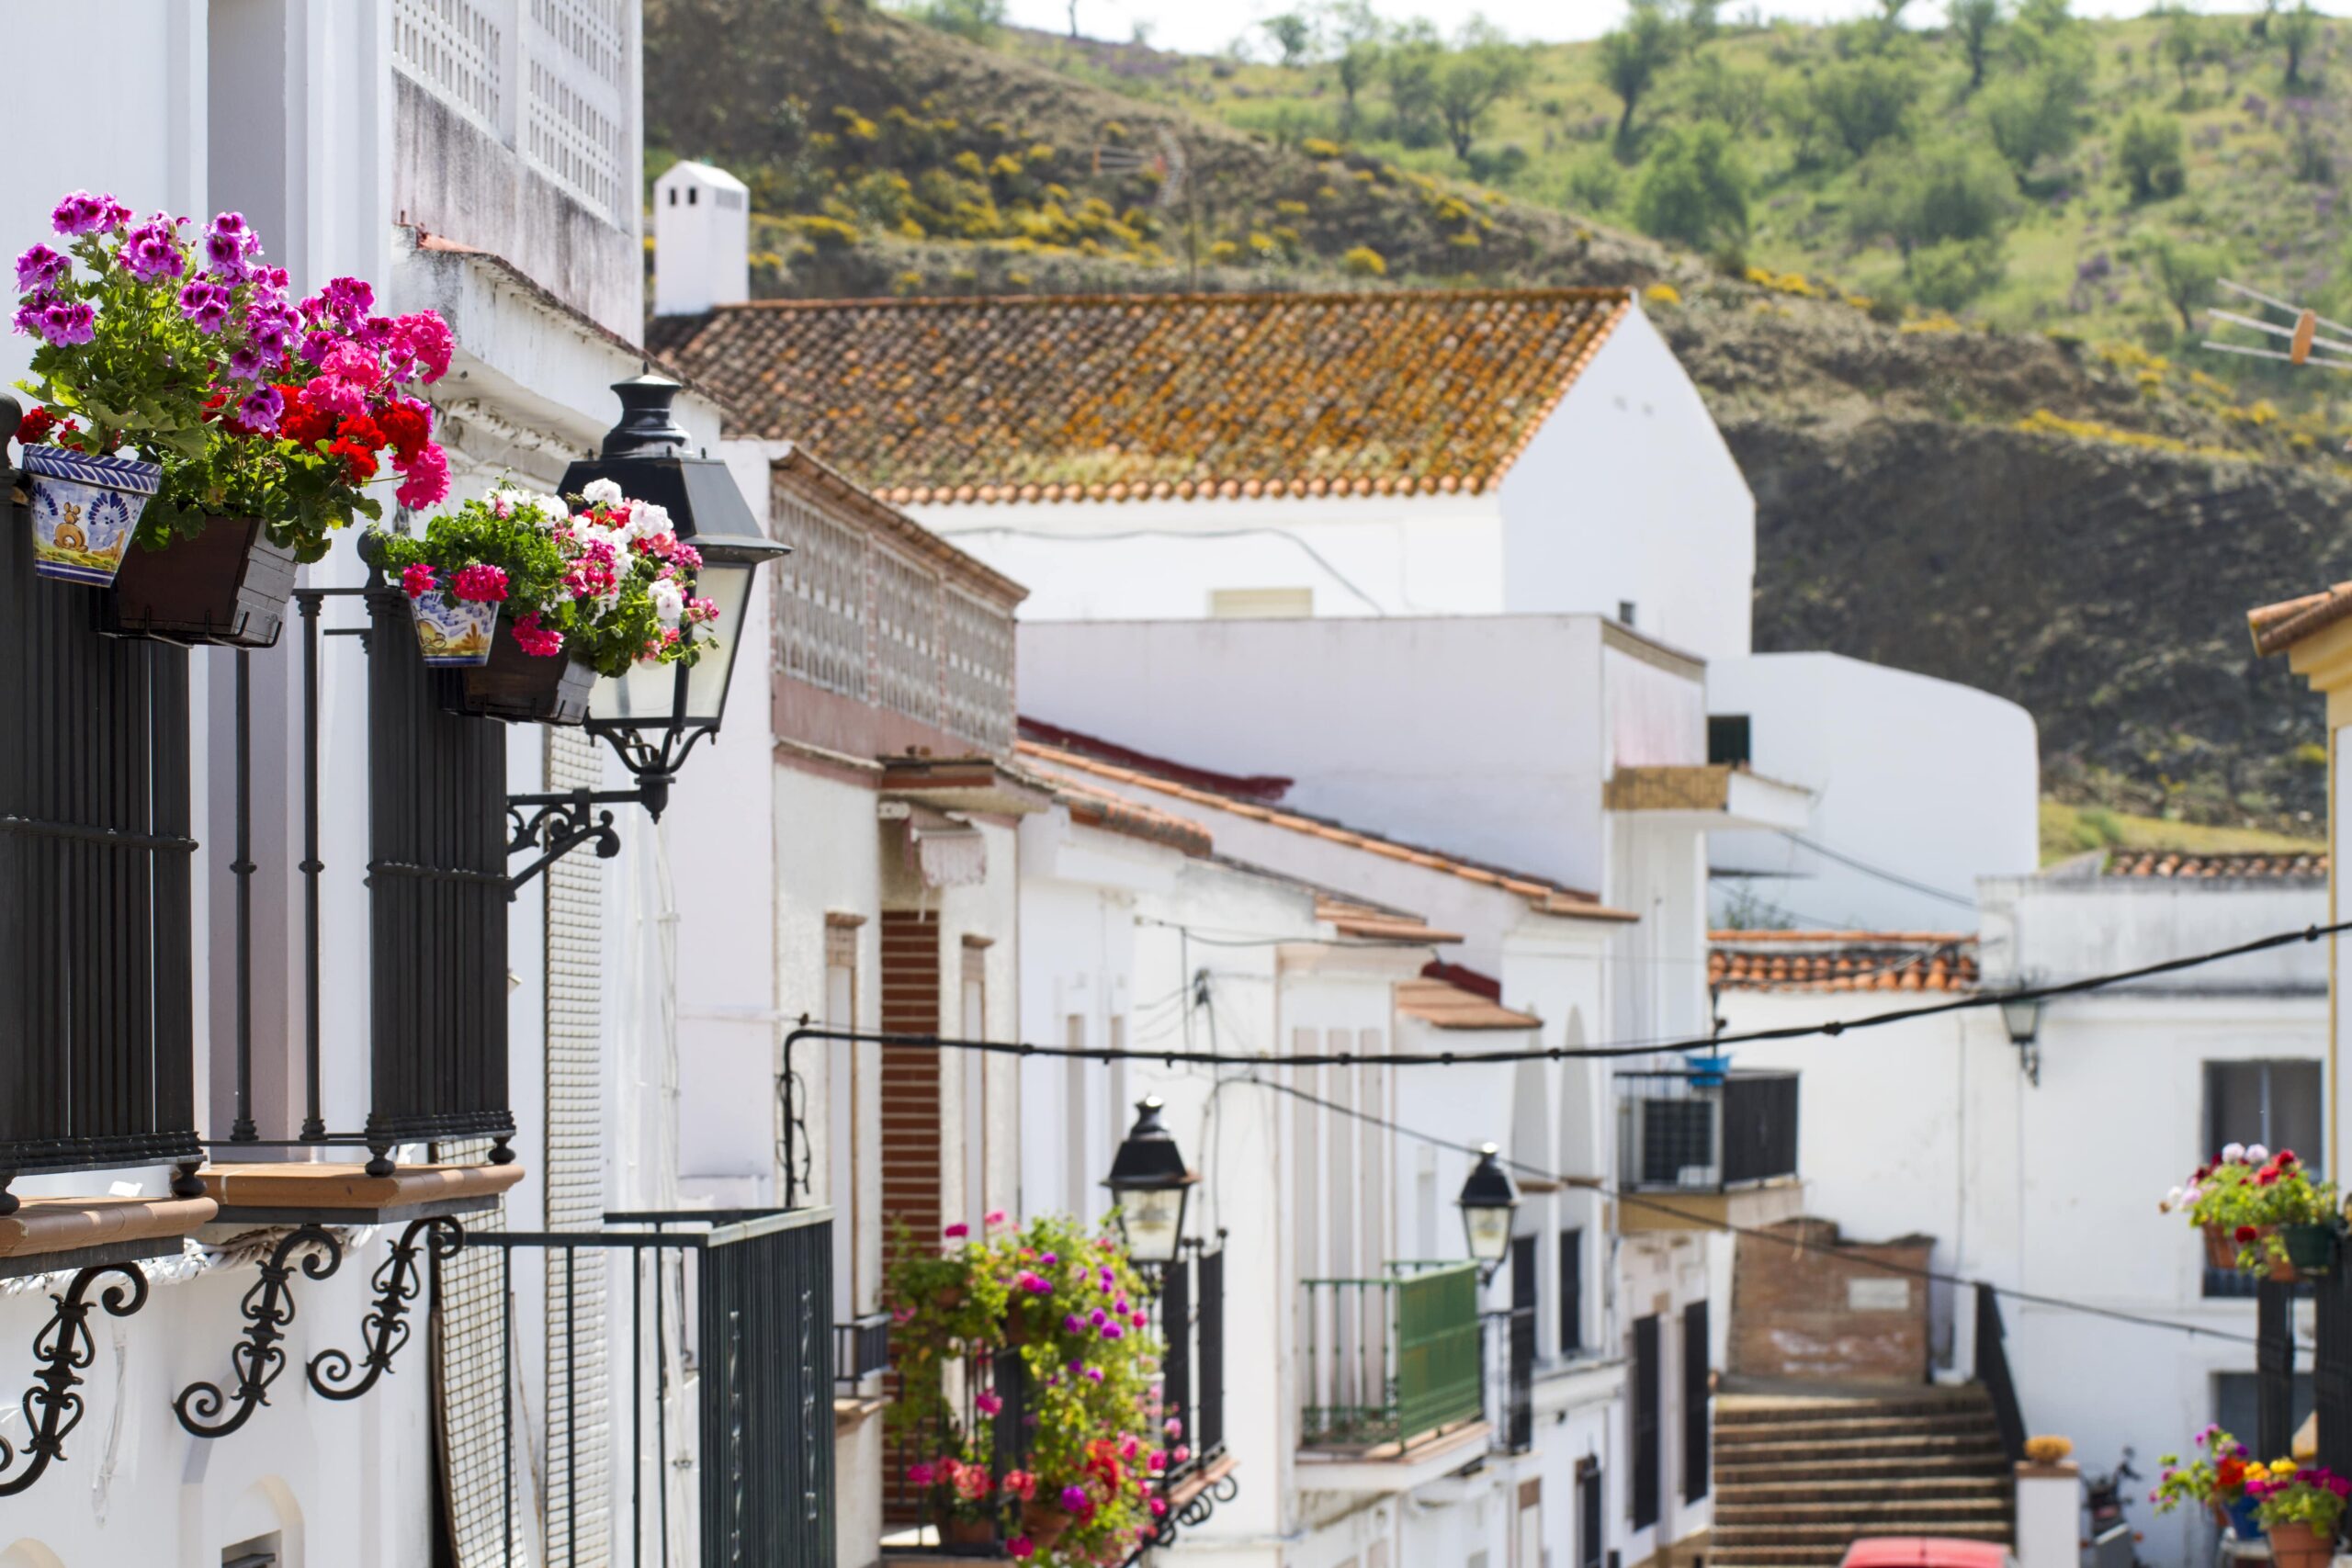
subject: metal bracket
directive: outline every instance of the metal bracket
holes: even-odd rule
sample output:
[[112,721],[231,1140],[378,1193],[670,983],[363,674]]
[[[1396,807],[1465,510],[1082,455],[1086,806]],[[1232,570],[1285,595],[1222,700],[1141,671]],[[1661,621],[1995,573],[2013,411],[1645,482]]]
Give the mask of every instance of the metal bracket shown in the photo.
[[594,807],[647,804],[644,791],[580,791],[512,795],[506,799],[511,831],[506,852],[510,856],[537,847],[543,851],[538,859],[508,879],[507,887],[510,898],[556,862],[582,844],[594,841],[598,859],[612,859],[619,853],[620,842],[610,809],[592,814]]
[[[1211,1517],[1219,1505],[1231,1502],[1238,1495],[1238,1477],[1230,1472],[1201,1489],[1180,1508],[1173,1509],[1155,1520],[1151,1533],[1143,1540],[1135,1554],[1126,1560],[1126,1564],[1138,1563],[1149,1551],[1174,1546],[1181,1530],[1196,1529]],[[1162,1496],[1174,1488],[1162,1488]]]
[[[0,1497],[15,1496],[29,1489],[53,1461],[63,1457],[62,1443],[84,1415],[84,1402],[75,1390],[83,1382],[81,1372],[92,1365],[96,1350],[86,1323],[93,1307],[101,1304],[109,1315],[127,1318],[141,1309],[149,1295],[146,1275],[133,1263],[112,1263],[87,1267],[75,1273],[63,1293],[51,1297],[57,1305],[47,1325],[35,1336],[34,1355],[42,1367],[22,1399],[22,1411],[35,1427],[22,1452],[26,1467],[11,1474],[20,1454],[4,1439],[0,1439]],[[130,1283],[109,1286],[96,1303],[89,1299],[90,1288],[102,1275],[121,1273]]]
[[374,1308],[363,1319],[363,1337],[368,1344],[362,1363],[365,1372],[353,1382],[353,1358],[337,1348],[321,1351],[307,1364],[306,1376],[311,1388],[324,1398],[345,1401],[359,1398],[371,1390],[409,1339],[412,1329],[404,1319],[411,1304],[423,1293],[425,1283],[416,1266],[420,1244],[428,1248],[431,1260],[436,1264],[461,1250],[466,1236],[462,1225],[450,1216],[427,1216],[413,1221],[392,1245],[390,1256],[373,1278],[378,1293]]
[[[332,1232],[316,1224],[305,1224],[282,1237],[260,1268],[261,1279],[244,1298],[240,1310],[249,1325],[243,1331],[243,1342],[231,1351],[236,1386],[226,1393],[218,1384],[200,1381],[181,1391],[173,1405],[181,1426],[193,1436],[209,1438],[225,1438],[242,1427],[257,1405],[267,1403],[267,1389],[284,1367],[286,1358],[280,1345],[296,1313],[289,1286],[296,1250],[308,1247],[320,1248],[302,1258],[300,1271],[312,1280],[325,1280],[336,1271],[342,1259],[342,1245]],[[233,1400],[237,1408],[223,1420],[220,1413]]]

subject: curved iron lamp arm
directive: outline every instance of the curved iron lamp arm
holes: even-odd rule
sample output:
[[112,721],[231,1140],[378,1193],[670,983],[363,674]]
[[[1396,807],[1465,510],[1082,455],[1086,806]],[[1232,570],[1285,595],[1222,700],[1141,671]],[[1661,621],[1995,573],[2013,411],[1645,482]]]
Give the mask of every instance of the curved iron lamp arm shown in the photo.
[[[245,1295],[240,1310],[248,1325],[231,1356],[236,1384],[229,1392],[208,1381],[192,1383],[176,1396],[173,1408],[182,1427],[193,1436],[209,1438],[226,1438],[243,1427],[258,1405],[267,1403],[267,1389],[284,1367],[286,1358],[280,1344],[296,1314],[290,1286],[295,1251],[307,1246],[320,1248],[302,1258],[299,1268],[304,1276],[316,1281],[332,1276],[341,1265],[343,1247],[334,1234],[321,1225],[308,1223],[287,1234],[260,1266],[261,1280]],[[233,1401],[235,1408],[224,1420],[220,1414]]]
[[410,1307],[425,1290],[425,1279],[416,1265],[421,1246],[435,1264],[461,1250],[465,1238],[463,1226],[449,1216],[428,1216],[413,1221],[392,1245],[390,1256],[373,1278],[378,1293],[374,1307],[363,1319],[363,1337],[368,1346],[361,1365],[365,1371],[354,1382],[352,1356],[337,1348],[321,1351],[307,1364],[306,1378],[311,1389],[324,1398],[345,1401],[359,1398],[372,1389],[410,1338],[411,1328],[405,1318]]
[[[112,1263],[84,1268],[74,1275],[62,1294],[53,1296],[56,1311],[34,1341],[35,1359],[42,1364],[21,1404],[33,1430],[21,1453],[0,1438],[0,1498],[17,1495],[30,1488],[54,1461],[63,1458],[63,1441],[84,1415],[84,1400],[75,1391],[84,1381],[81,1375],[95,1360],[96,1348],[86,1323],[91,1311],[100,1304],[110,1316],[128,1318],[142,1307],[149,1296],[149,1280],[134,1263]],[[121,1273],[129,1283],[110,1285],[96,1303],[90,1300],[90,1288],[107,1273]],[[20,1456],[26,1461],[21,1471],[16,1468]]]

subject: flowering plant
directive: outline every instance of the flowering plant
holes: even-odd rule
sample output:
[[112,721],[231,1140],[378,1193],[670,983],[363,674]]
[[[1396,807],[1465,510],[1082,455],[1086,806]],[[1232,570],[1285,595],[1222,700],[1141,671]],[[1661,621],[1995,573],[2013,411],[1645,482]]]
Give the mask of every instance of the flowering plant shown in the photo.
[[2292,1459],[2280,1459],[2266,1464],[2256,1463],[2246,1466],[2246,1493],[2257,1501],[2256,1519],[2266,1530],[2282,1525],[2303,1524],[2324,1540],[2332,1539],[2346,1509],[2347,1497],[2352,1497],[2352,1482],[2321,1466],[2299,1466]]
[[2206,1427],[2195,1438],[2197,1447],[2205,1450],[2184,1463],[2178,1455],[2162,1455],[2160,1477],[2149,1498],[2159,1513],[2169,1512],[2184,1504],[2226,1508],[2245,1495],[2250,1468],[2245,1447],[2216,1424]]
[[432,409],[408,389],[446,373],[454,342],[438,315],[372,316],[373,291],[362,279],[335,278],[316,295],[290,302],[287,271],[261,264],[261,241],[237,212],[220,213],[195,237],[187,220],[158,212],[141,223],[114,197],[74,192],[57,204],[51,222],[66,251],[38,243],[17,257],[15,331],[40,338],[24,389],[42,398],[15,433],[28,446],[48,441],[92,454],[130,445],[164,468],[162,488],[141,515],[139,539],[153,549],[200,531],[210,515],[258,516],[274,542],[307,562],[324,555],[330,532],[360,514],[380,519],[380,502],[364,493],[386,462],[402,477],[396,501],[418,508],[437,503],[447,492],[447,455],[431,440]]
[[634,662],[691,662],[709,642],[717,605],[692,595],[692,574],[702,563],[692,546],[678,538],[664,508],[625,499],[610,481],[592,482],[577,512],[553,498],[506,486],[429,520],[421,535],[372,535],[377,564],[414,600],[434,592],[473,603],[499,603],[524,653],[548,658],[563,652],[607,677],[625,673]]
[[[977,1238],[963,1225],[949,1226],[942,1251],[916,1248],[901,1232],[885,1286],[903,1392],[889,1418],[903,1433],[960,1432],[963,1419],[949,1399],[950,1366],[975,1367],[998,1349],[1016,1347],[1027,1383],[1024,1451],[997,1485],[999,1517],[1020,1522],[1006,1546],[1014,1557],[1049,1565],[1125,1562],[1165,1506],[1157,1483],[1170,1465],[1186,1461],[1180,1421],[1159,1408],[1159,1351],[1140,1280],[1114,1241],[1064,1219],[1042,1218],[1016,1230],[998,1213]],[[1000,1405],[993,1389],[972,1396],[980,1445]],[[909,1479],[935,1487],[943,1472],[934,1462]]]
[[2328,1224],[2335,1213],[2335,1185],[2314,1179],[2290,1149],[2272,1154],[2262,1145],[2232,1144],[2159,1201],[2160,1213],[2184,1213],[2193,1226],[2215,1230],[2238,1247],[2237,1267],[2251,1270],[2268,1261],[2285,1261],[2288,1253],[2277,1232],[2279,1226]]

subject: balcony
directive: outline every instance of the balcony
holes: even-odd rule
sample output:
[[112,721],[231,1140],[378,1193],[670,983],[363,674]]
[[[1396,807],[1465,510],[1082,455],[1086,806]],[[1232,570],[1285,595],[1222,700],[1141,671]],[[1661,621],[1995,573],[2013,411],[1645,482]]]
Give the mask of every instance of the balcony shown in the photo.
[[1796,1215],[1802,1203],[1798,1168],[1798,1075],[1792,1072],[1652,1070],[1618,1073],[1619,1230],[1626,1234],[1717,1228],[1724,1224],[1766,1224]]
[[1302,1468],[1312,1467],[1316,1489],[1391,1491],[1418,1484],[1421,1469],[1457,1464],[1487,1440],[1484,1336],[1476,1265],[1398,1262],[1377,1279],[1303,1280],[1300,1325]]

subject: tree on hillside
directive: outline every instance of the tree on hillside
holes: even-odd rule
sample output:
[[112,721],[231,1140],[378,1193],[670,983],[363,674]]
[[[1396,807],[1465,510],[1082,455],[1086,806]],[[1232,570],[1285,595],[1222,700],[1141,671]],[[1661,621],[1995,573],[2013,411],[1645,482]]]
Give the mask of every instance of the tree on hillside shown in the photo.
[[2019,206],[2007,171],[1999,156],[1981,142],[1946,141],[1917,149],[1885,149],[1864,164],[1860,172],[1860,190],[1848,209],[1849,231],[1857,242],[1889,239],[1905,258],[1906,273],[1917,252],[1943,243],[1998,241]]
[[2166,15],[2165,30],[2162,45],[2165,57],[2175,69],[2180,84],[2180,104],[2185,107],[2190,104],[2192,96],[2192,74],[2204,63],[2209,47],[2203,19],[2185,4],[2172,7]]
[[1286,11],[1268,18],[1260,25],[1273,40],[1279,51],[1279,63],[1284,67],[1295,67],[1309,56],[1317,40],[1314,21],[1303,12]]
[[2218,249],[2192,244],[2154,230],[2143,231],[2134,244],[2148,286],[2154,294],[2178,314],[2184,333],[2196,330],[2196,310],[2211,298],[2225,264]]
[[1436,107],[1456,157],[1467,163],[1480,126],[1494,105],[1523,87],[1532,67],[1525,51],[1513,44],[1485,17],[1474,14],[1460,34],[1455,51],[1442,62],[1436,79]]
[[2180,121],[2176,117],[2137,109],[2126,118],[2117,136],[2117,157],[2129,185],[2132,201],[2136,203],[2178,196],[2185,187],[2184,139]]
[[1727,129],[1713,123],[1666,132],[1644,166],[1634,197],[1633,212],[1636,224],[1647,234],[1707,251],[1735,247],[1744,241],[1748,228],[1748,180]]
[[2300,84],[2302,61],[2317,36],[2319,17],[2306,0],[2302,0],[2293,10],[2278,13],[2272,24],[2271,32],[2286,54],[2284,82],[2290,88]]
[[1690,110],[1699,118],[1720,121],[1737,137],[1744,137],[1762,127],[1771,105],[1769,81],[1764,73],[1728,66],[1719,54],[1711,53],[1699,57],[1685,73]]
[[1446,51],[1433,27],[1425,20],[1417,20],[1402,29],[1382,58],[1391,108],[1393,136],[1408,148],[1431,146],[1440,139],[1441,122],[1438,111],[1438,74]]
[[1623,107],[1615,134],[1621,156],[1630,150],[1633,120],[1640,101],[1660,73],[1670,63],[1678,49],[1677,30],[1659,0],[1630,0],[1626,17],[1619,28],[1602,36],[1598,46],[1602,75],[1611,92],[1621,99]]
[[2000,18],[2000,0],[1953,0],[1946,11],[1949,25],[1969,64],[1970,75],[1967,90],[1973,93],[1983,85],[1984,72]]
[[1326,12],[1325,31],[1331,42],[1334,69],[1342,94],[1341,130],[1343,137],[1353,137],[1359,123],[1359,96],[1372,83],[1380,67],[1384,26],[1366,0],[1334,0]]
[[929,27],[981,43],[989,42],[1006,21],[1007,0],[922,0],[909,12],[916,20]]
[[1918,91],[1918,80],[1907,67],[1894,59],[1872,55],[1832,62],[1815,73],[1809,85],[1810,95],[1826,122],[1850,156],[1861,158],[1880,142],[1899,134]]
[[1694,51],[1713,39],[1720,29],[1719,14],[1723,0],[1682,0],[1679,9],[1680,25],[1685,40]]
[[2079,135],[2092,77],[2091,47],[2062,0],[2023,0],[2003,42],[2004,74],[1980,96],[1980,107],[1995,144],[2022,184],[2040,162],[2069,152]]

